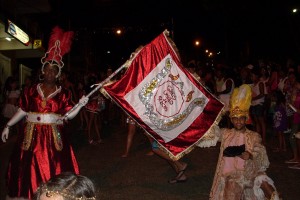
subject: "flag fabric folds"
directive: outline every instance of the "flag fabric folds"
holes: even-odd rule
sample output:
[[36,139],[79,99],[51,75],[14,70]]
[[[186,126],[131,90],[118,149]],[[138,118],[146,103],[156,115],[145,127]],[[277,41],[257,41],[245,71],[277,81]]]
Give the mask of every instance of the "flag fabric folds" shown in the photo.
[[221,117],[221,113],[224,106],[218,99],[211,94],[185,69],[180,61],[179,55],[175,45],[172,40],[168,37],[168,32],[164,31],[150,43],[136,51],[127,62],[128,68],[121,79],[109,85],[104,86],[103,88],[107,95],[141,126],[150,137],[157,141],[161,149],[165,151],[173,160],[177,160],[192,150],[209,132],[213,126],[217,124]]

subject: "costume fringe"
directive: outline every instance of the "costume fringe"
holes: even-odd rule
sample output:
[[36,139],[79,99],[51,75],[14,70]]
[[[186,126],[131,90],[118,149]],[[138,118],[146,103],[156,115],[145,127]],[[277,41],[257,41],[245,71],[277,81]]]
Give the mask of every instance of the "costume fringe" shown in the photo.
[[205,148],[213,146],[217,146],[216,145],[218,141],[220,136],[219,137],[220,133],[220,129],[218,125],[213,125],[209,131],[201,138],[197,145],[198,147]]
[[272,186],[274,190],[274,191],[270,200],[279,200],[279,196],[274,185],[274,184],[273,180],[266,175],[260,175],[255,178],[254,183],[253,190],[256,197],[260,200],[264,200],[265,199],[265,195],[261,187],[262,182],[266,182]]

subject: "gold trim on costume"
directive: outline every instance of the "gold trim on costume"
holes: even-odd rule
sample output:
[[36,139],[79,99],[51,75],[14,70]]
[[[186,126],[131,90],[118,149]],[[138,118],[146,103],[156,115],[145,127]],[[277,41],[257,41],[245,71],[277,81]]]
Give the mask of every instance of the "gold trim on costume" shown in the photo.
[[[25,130],[25,136],[23,141],[22,148],[24,150],[29,150],[30,147],[33,139],[33,132],[35,128],[36,125],[41,125],[38,123],[27,122],[27,124]],[[63,148],[63,144],[60,132],[56,124],[48,124],[52,129],[52,133],[54,141],[54,144],[57,151],[61,151]]]
[[38,125],[47,125],[51,127],[52,131],[53,139],[55,147],[57,151],[61,151],[63,148],[63,144],[60,132],[57,126],[58,125],[63,125],[63,122],[60,120],[61,116],[57,114],[53,113],[47,113],[49,114],[30,112],[32,113],[28,113],[27,118],[27,123],[25,129],[25,133],[23,142],[22,147],[23,150],[29,150],[30,147],[34,138],[33,135],[34,131]]
[[55,146],[56,150],[61,151],[63,149],[63,145],[61,135],[56,125],[52,125],[51,128],[52,126],[52,130],[54,141]]
[[32,137],[34,128],[34,124],[32,123],[27,123],[25,130],[25,134],[22,146],[23,151],[24,150],[29,150],[29,149],[31,145]]

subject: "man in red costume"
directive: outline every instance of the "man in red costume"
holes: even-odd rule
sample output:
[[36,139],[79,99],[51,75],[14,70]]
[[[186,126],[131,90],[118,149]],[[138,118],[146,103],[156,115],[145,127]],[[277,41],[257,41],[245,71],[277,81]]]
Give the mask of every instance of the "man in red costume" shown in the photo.
[[2,139],[4,143],[8,138],[10,127],[16,124],[22,119],[26,117],[25,123],[21,133],[18,137],[17,143],[13,152],[8,166],[7,179],[7,186],[8,188],[7,199],[31,199],[35,191],[42,182],[45,182],[55,175],[65,171],[70,171],[79,174],[79,168],[72,148],[68,142],[63,129],[64,121],[74,118],[82,107],[87,103],[88,97],[82,97],[79,102],[78,106],[73,109],[73,105],[71,101],[71,92],[56,84],[61,72],[63,66],[62,57],[65,53],[69,52],[71,43],[74,33],[70,31],[65,32],[58,27],[54,27],[49,43],[49,48],[42,60],[42,67],[41,71],[43,76],[40,83],[31,86],[25,89],[23,94],[20,99],[20,107],[18,111],[8,122],[2,133]]

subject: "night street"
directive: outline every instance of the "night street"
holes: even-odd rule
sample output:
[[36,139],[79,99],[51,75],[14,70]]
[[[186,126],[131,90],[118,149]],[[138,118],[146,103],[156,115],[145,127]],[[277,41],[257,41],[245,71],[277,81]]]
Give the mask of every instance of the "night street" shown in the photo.
[[[41,181],[51,183],[56,174],[71,170],[77,178],[55,182],[60,187],[41,187],[39,200],[46,196],[57,198],[94,199],[95,193],[93,183],[83,184],[78,173],[91,179],[96,188],[96,200],[209,200],[212,187],[211,199],[261,199],[300,200],[300,73],[300,0],[280,1],[228,1],[132,0],[123,1],[115,0],[74,1],[68,0],[0,0],[0,132],[0,200],[5,200],[8,195],[15,200],[33,199],[34,193]],[[218,137],[210,136],[218,122],[220,127],[235,127],[235,129],[223,131],[221,154],[226,158],[217,163],[220,151],[220,144],[207,148],[193,147],[202,139],[208,143]],[[264,171],[268,164],[266,150],[270,164],[265,176]],[[20,147],[13,151],[17,140]],[[180,157],[182,162],[171,162]],[[215,170],[217,175],[218,181],[214,180]],[[266,149],[261,146],[260,138]],[[250,132],[246,127],[258,133]],[[161,151],[160,146],[167,150]]]
[[[140,199],[147,200],[158,199],[171,200],[188,199],[207,200],[209,197],[209,193],[213,178],[217,160],[219,146],[205,149],[199,148],[194,149],[191,153],[181,159],[189,164],[186,173],[189,178],[186,183],[169,184],[167,180],[175,176],[174,172],[167,162],[156,155],[150,156],[146,155],[150,148],[147,138],[143,135],[142,130],[138,131],[134,138],[130,156],[126,158],[121,157],[125,147],[126,135],[126,128],[122,127],[116,122],[110,126],[104,126],[103,133],[104,143],[95,145],[88,144],[84,131],[76,131],[78,122],[76,117],[70,124],[70,132],[72,132],[72,143],[78,160],[82,175],[85,175],[92,179],[97,188],[98,199],[102,200],[109,199],[117,200],[118,199]],[[273,153],[268,147],[268,153],[271,164],[267,174],[275,181],[275,185],[285,200],[295,200],[299,199],[300,193],[299,187],[300,183],[300,171],[295,169],[289,169],[284,161],[290,158],[290,152],[282,153]],[[8,142],[0,145],[1,181],[1,199],[5,198],[4,176],[10,153],[15,140],[15,136],[9,138]]]

